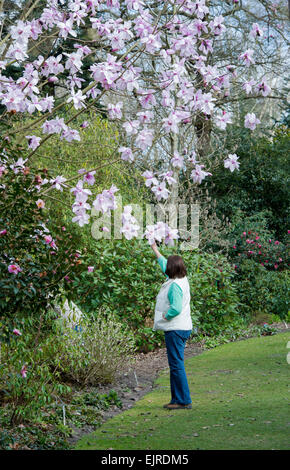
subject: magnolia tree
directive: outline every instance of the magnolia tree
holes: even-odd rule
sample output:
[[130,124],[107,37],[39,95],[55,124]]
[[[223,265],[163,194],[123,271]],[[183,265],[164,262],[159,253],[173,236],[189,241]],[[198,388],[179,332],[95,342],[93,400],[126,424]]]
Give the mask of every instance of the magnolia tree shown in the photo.
[[[220,15],[219,2],[183,0],[160,2],[152,0],[38,0],[32,1],[18,1],[23,13],[12,25],[5,23],[5,15],[2,11],[0,98],[2,114],[3,139],[16,147],[23,146],[23,156],[14,161],[4,148],[0,162],[0,177],[9,172],[26,171],[28,165],[33,172],[33,159],[41,145],[55,135],[68,142],[80,141],[83,128],[89,124],[85,120],[79,128],[74,128],[74,120],[91,108],[98,109],[119,126],[121,138],[119,146],[112,148],[112,160],[133,163],[147,156],[148,167],[143,174],[146,186],[152,190],[157,202],[163,202],[177,195],[179,170],[189,169],[192,184],[199,184],[212,174],[213,169],[205,166],[204,151],[200,146],[209,120],[219,129],[224,130],[232,123],[232,117],[223,101],[227,102],[234,80],[236,92],[236,78],[255,63],[255,46],[265,33],[258,23],[254,22],[247,40],[253,42],[235,58],[239,68],[224,60],[218,67],[213,62],[215,44],[223,37],[230,19],[243,4],[237,0],[223,2],[225,16]],[[114,184],[97,195],[94,189],[99,168],[81,169],[69,180],[63,175],[56,175],[52,178],[37,178],[35,183],[39,194],[37,205],[40,211],[45,205],[46,195],[63,190],[71,191],[75,198],[72,208],[72,221],[82,226],[89,223],[92,207],[105,214],[116,209],[116,193],[118,189]],[[155,225],[147,226],[144,235],[151,244],[154,239],[169,242],[179,237],[177,232],[162,221]],[[126,206],[123,213],[121,231],[128,240],[140,233],[141,228],[132,214],[131,207]],[[266,97],[271,91],[265,80],[258,82],[249,80],[239,85],[249,94],[254,88],[258,96]],[[224,157],[225,172],[239,170],[239,157],[233,152]],[[259,117],[252,112],[245,116],[244,126],[253,130],[260,124]],[[158,172],[154,165],[156,151],[164,164]],[[21,123],[20,114],[29,118],[29,124]],[[66,120],[64,110],[72,109],[72,115]],[[56,92],[58,85],[64,90],[59,96]],[[11,74],[11,66],[17,74]],[[90,29],[90,35],[83,34]]]

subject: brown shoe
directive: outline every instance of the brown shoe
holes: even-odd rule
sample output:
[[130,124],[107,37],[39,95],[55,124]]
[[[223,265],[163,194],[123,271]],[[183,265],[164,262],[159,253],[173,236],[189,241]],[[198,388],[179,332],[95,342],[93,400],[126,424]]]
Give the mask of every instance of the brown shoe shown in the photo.
[[165,405],[162,407],[170,410],[181,409],[192,409],[192,405],[190,404],[184,405],[176,403],[170,404],[172,403],[170,403]]

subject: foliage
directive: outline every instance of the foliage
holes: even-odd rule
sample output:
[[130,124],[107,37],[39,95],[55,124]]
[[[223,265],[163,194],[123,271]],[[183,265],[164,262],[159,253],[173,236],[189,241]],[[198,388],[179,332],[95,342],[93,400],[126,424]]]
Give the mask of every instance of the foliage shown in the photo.
[[[12,316],[19,312],[26,312],[30,315],[38,314],[45,311],[50,299],[58,293],[64,277],[77,268],[79,255],[72,246],[70,237],[65,234],[61,227],[54,224],[45,208],[39,208],[37,204],[39,197],[37,185],[44,178],[50,177],[46,170],[40,170],[37,179],[32,175],[28,166],[21,169],[5,171],[1,178],[0,197],[0,316]],[[9,146],[5,144],[3,154],[8,162],[12,162],[9,151]],[[17,156],[21,156],[21,148]]]
[[80,319],[77,329],[72,329],[65,319],[59,319],[56,326],[56,331],[47,341],[45,347],[45,355],[50,359],[52,367],[61,373],[63,379],[75,382],[84,387],[89,384],[95,385],[99,383],[109,383],[114,382],[117,372],[125,361],[129,359],[134,351],[135,343],[133,334],[121,324],[117,317],[107,309],[99,309],[97,317],[87,316]]
[[211,188],[210,192],[217,201],[217,215],[221,216],[223,214],[232,220],[238,209],[242,211],[245,217],[266,211],[268,215],[268,226],[274,237],[282,240],[289,227],[289,210],[290,188],[287,156],[289,152],[289,130],[286,126],[280,125],[274,131],[271,136],[259,137],[244,130],[232,126],[227,133],[227,139],[225,143],[225,148],[232,149],[235,145],[235,153],[239,156],[240,166],[239,171],[224,173],[223,158],[220,159],[220,163],[212,177],[209,184]]
[[234,319],[239,318],[240,312],[239,308],[240,304],[234,280],[235,274],[234,270],[227,260],[225,256],[217,254],[186,252],[181,254],[183,256],[188,272],[188,277],[191,289],[191,308],[194,326],[198,326],[200,332],[206,333],[211,336],[216,334]]
[[268,270],[274,270],[281,271],[287,269],[289,266],[289,243],[285,245],[279,241],[271,238],[267,239],[262,235],[261,237],[260,232],[250,230],[248,231],[243,231],[233,246],[230,252],[230,257],[236,264],[237,269],[239,269],[239,264],[245,259],[251,259],[265,267]]
[[[134,331],[138,348],[148,350],[160,344],[162,336],[159,332],[152,332],[155,300],[161,284],[165,280],[148,244],[141,240],[131,240],[130,242],[112,241],[107,240],[97,245],[94,256],[85,256],[83,260],[83,272],[76,278],[72,284],[74,300],[83,310],[94,313],[101,305],[106,305],[117,314],[121,321]],[[192,298],[191,303],[193,324],[209,334],[213,334],[237,314],[238,299],[233,281],[234,271],[224,256],[219,255],[184,251],[179,252],[187,266]],[[167,256],[173,252],[172,248],[162,248],[162,255]],[[94,266],[94,272],[87,273],[86,266]]]
[[250,320],[257,318],[263,319],[263,315],[268,314],[275,314],[282,320],[286,320],[289,310],[290,301],[289,296],[289,270],[277,272],[273,271],[269,271],[263,266],[250,259],[245,259],[240,263],[237,278],[242,314]]
[[11,411],[10,424],[20,423],[27,420],[34,420],[38,418],[42,407],[52,403],[57,397],[65,395],[70,391],[69,387],[58,382],[58,374],[56,370],[51,370],[50,364],[44,354],[43,347],[40,347],[37,336],[25,328],[21,331],[17,329],[15,333],[10,333],[10,341],[0,343],[1,362],[0,367],[0,397],[5,403],[9,403]]

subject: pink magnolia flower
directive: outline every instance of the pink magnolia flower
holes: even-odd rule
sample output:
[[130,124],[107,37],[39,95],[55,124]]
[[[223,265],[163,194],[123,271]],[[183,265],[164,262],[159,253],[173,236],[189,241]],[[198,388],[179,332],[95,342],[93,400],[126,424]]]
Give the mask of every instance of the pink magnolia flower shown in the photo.
[[122,226],[119,233],[123,233],[125,237],[127,240],[131,240],[133,237],[137,237],[140,227],[137,223],[137,222],[136,218],[132,215],[132,206],[128,205],[127,204],[124,208],[122,215]]
[[270,87],[266,82],[264,79],[259,85],[258,83],[258,91],[260,91],[264,97],[268,96],[271,92],[271,88]]
[[200,184],[206,176],[210,175],[211,176],[212,174],[201,169],[205,166],[203,165],[196,165],[196,167],[191,173],[191,178],[192,178],[194,182],[196,182]]
[[160,174],[160,177],[164,177],[162,178],[170,185],[174,183],[176,183],[176,179],[172,177],[173,173],[173,171],[171,170],[165,173]]
[[28,147],[34,150],[40,145],[41,138],[36,136],[30,136],[28,135],[24,137],[29,140],[28,141]]
[[122,118],[122,114],[123,102],[119,102],[115,104],[113,104],[109,103],[107,107],[108,108],[108,112],[110,119],[120,119]]
[[223,110],[222,114],[217,116],[216,115],[215,122],[216,124],[220,129],[225,130],[227,125],[232,123],[231,119],[230,114]]
[[95,176],[96,171],[92,171],[87,173],[84,175],[83,181],[90,185],[93,185],[95,183],[95,179],[94,174]]
[[21,336],[22,334],[19,330],[15,328],[13,331],[13,335],[14,334],[17,336]]
[[248,94],[252,92],[253,86],[257,85],[256,84],[256,81],[252,79],[252,80],[249,81],[244,83],[242,87],[245,91],[247,95]]
[[168,199],[170,192],[167,190],[165,181],[164,181],[152,187],[152,191],[153,191],[156,197],[157,201],[159,201],[162,199]]
[[240,60],[244,60],[247,67],[251,66],[250,65],[255,63],[253,58],[252,55],[254,54],[254,50],[253,49],[249,49],[242,54],[239,57]]
[[257,23],[253,23],[252,25],[252,29],[249,34],[249,36],[254,38],[259,37],[263,37],[264,33],[264,32]]
[[154,173],[148,170],[143,173],[142,172],[142,176],[146,179],[145,184],[146,187],[150,187],[152,185],[156,185],[158,184],[158,180],[157,179],[154,175]]
[[58,190],[63,191],[63,186],[67,186],[65,184],[66,178],[60,175],[55,178],[50,180],[50,183],[52,183],[52,186]]
[[255,126],[261,123],[261,122],[256,116],[254,113],[249,113],[245,116],[245,120],[244,124],[245,128],[249,128],[249,129],[253,130],[257,127]]
[[240,163],[237,161],[239,157],[235,154],[229,154],[227,159],[225,160],[224,161],[224,166],[225,168],[229,168],[232,173],[236,168],[238,171]]
[[143,129],[138,135],[136,139],[136,146],[142,150],[145,150],[146,148],[151,146],[153,141],[154,135],[149,129]]
[[179,130],[178,125],[180,122],[180,118],[173,112],[168,118],[164,118],[163,121],[163,128],[167,133],[171,132],[176,133],[178,133]]
[[134,156],[132,150],[128,147],[123,147],[123,146],[118,149],[118,152],[122,153],[121,154],[121,159],[125,161],[133,162],[134,160]]
[[20,266],[16,264],[12,264],[8,266],[8,272],[13,274],[16,275],[23,270],[19,267]]
[[85,107],[84,101],[86,97],[83,95],[81,90],[78,90],[76,93],[74,89],[71,89],[69,98],[67,99],[67,103],[68,103],[72,102],[74,106],[75,110],[76,108],[77,110],[82,108]]
[[174,155],[171,160],[171,163],[173,167],[176,167],[182,169],[184,166],[184,157],[180,155],[176,150],[174,153]]
[[20,372],[23,378],[26,378],[27,376],[27,369],[26,365],[23,365],[21,369],[21,372]]

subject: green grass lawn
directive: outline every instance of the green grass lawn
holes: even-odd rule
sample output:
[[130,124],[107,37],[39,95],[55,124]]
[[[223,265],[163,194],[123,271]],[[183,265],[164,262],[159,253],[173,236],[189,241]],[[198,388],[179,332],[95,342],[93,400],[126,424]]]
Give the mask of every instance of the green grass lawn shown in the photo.
[[288,332],[274,336],[260,337],[223,345],[203,353],[186,361],[186,369],[193,402],[193,410],[179,410],[171,411],[163,409],[162,405],[170,401],[169,370],[164,371],[155,383],[155,389],[136,403],[134,407],[116,416],[102,425],[97,431],[84,437],[78,442],[77,449],[152,450],[231,449],[289,449],[290,422],[288,381],[290,366],[287,362],[287,343],[290,339]]

